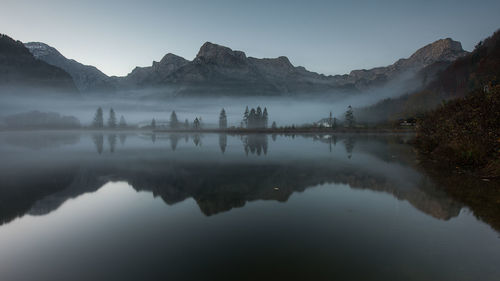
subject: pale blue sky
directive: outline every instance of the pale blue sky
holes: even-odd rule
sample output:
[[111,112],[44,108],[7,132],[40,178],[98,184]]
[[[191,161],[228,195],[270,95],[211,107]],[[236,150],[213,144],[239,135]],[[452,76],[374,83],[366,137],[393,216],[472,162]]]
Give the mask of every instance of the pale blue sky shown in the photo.
[[392,1],[333,1],[255,0],[251,1],[207,0],[155,1],[51,0],[2,0],[0,11],[0,32],[22,41],[40,41],[55,47],[65,56],[97,67],[108,75],[126,75],[136,66],[149,66],[153,60],[160,60],[164,54],[171,52],[192,60],[205,40],[244,51],[251,57],[268,57],[287,56],[294,65],[301,65],[310,70],[326,74],[343,74],[355,69],[387,65],[402,57],[407,57],[417,49],[440,38],[450,37],[461,42],[466,50],[472,50],[477,42],[500,28],[500,0],[471,1],[450,0]]

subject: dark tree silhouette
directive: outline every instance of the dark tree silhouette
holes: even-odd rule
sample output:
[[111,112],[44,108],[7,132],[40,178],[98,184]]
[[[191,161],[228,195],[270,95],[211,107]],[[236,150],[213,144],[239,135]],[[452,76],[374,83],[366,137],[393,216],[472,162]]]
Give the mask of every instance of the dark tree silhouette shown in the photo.
[[169,139],[170,139],[170,143],[172,151],[175,151],[178,143],[179,137],[177,134],[170,134]]
[[242,140],[245,152],[248,156],[248,151],[252,154],[257,154],[259,157],[262,153],[267,154],[268,143],[267,136],[266,134],[253,134],[245,136]]
[[193,122],[193,128],[195,129],[199,129],[200,127],[200,122],[198,118],[196,117]]
[[256,116],[256,112],[254,108],[253,107],[250,111],[249,116],[248,114],[247,128],[255,128],[257,127],[256,122],[257,118]]
[[201,139],[200,135],[196,134],[195,136],[194,134],[193,140],[193,144],[194,142],[195,146],[201,146]]
[[268,126],[268,112],[266,107],[265,107],[263,112],[262,119],[262,124],[263,128],[267,128]]
[[126,134],[120,134],[119,137],[120,142],[121,146],[124,146],[127,136]]
[[108,128],[113,129],[115,129],[117,126],[117,121],[115,113],[112,107],[109,112],[108,124]]
[[185,129],[188,129],[189,127],[189,123],[188,119],[185,119],[184,126]]
[[94,143],[98,154],[102,154],[103,150],[104,142],[104,138],[103,134],[94,134],[92,137]]
[[95,115],[93,120],[92,127],[98,129],[102,129],[104,126],[103,115],[103,111],[101,107],[99,107],[96,111]]
[[172,111],[170,118],[170,128],[175,129],[179,127],[179,122],[176,114],[175,111]]
[[110,152],[113,153],[114,153],[116,145],[117,139],[117,135],[115,134],[111,134],[107,136],[108,143]]
[[344,142],[345,148],[348,155],[348,159],[351,159],[352,157],[352,152],[354,148],[355,143],[355,139],[351,137],[350,137],[344,140]]
[[256,121],[256,127],[258,128],[262,128],[263,122],[263,114],[262,110],[259,105],[256,110],[256,118],[255,123]]
[[219,120],[219,127],[220,129],[224,129],[227,128],[227,118],[226,113],[224,109],[222,109],[220,113]]
[[276,122],[273,121],[271,128],[273,129],[277,129],[277,125]]
[[126,120],[125,119],[123,115],[120,117],[119,126],[121,128],[126,128],[127,126]]
[[153,118],[151,122],[151,127],[153,130],[156,129],[156,122],[154,118]]
[[256,109],[252,108],[249,113],[247,118],[246,127],[251,129],[256,128],[267,128],[268,124],[268,115],[267,108],[265,108],[263,112],[260,106]]
[[243,115],[243,120],[242,122],[244,127],[248,127],[248,125],[249,111],[248,107],[247,105],[245,111]]
[[345,113],[345,120],[346,126],[351,127],[353,127],[355,123],[355,121],[352,107],[349,104],[347,111]]
[[227,143],[227,135],[225,134],[219,134],[219,145],[222,153],[224,153],[226,149]]

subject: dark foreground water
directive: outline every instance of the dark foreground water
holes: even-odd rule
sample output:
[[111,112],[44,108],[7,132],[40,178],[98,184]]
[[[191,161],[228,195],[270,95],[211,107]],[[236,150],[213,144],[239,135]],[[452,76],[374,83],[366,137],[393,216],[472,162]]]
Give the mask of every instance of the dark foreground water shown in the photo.
[[465,191],[475,187],[493,189],[492,183],[465,179],[454,185],[455,177],[437,178],[417,165],[412,147],[406,143],[410,136],[290,136],[252,135],[248,136],[108,133],[17,132],[0,134],[0,280],[348,280],[500,280],[500,244],[498,202],[475,194],[463,198],[456,186],[465,185]]

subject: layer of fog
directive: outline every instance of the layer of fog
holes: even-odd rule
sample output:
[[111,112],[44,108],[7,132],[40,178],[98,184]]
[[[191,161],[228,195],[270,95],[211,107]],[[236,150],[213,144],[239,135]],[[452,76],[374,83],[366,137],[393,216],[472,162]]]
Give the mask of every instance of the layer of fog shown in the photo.
[[266,107],[269,113],[269,125],[274,121],[280,126],[295,124],[311,123],[328,116],[330,112],[341,121],[348,105],[358,108],[371,105],[383,99],[397,97],[415,90],[420,84],[410,77],[413,75],[407,74],[383,87],[375,88],[370,88],[359,93],[346,93],[340,92],[329,94],[305,94],[298,96],[288,96],[270,97],[262,96],[240,97],[174,97],[166,95],[162,98],[158,93],[158,89],[154,92],[145,90],[122,93],[111,95],[107,93],[87,95],[78,98],[70,97],[52,97],[40,94],[35,97],[28,97],[20,95],[9,97],[4,94],[0,94],[0,117],[16,113],[36,110],[44,112],[53,112],[77,117],[84,126],[90,124],[97,108],[102,107],[105,113],[104,117],[107,118],[109,109],[113,107],[118,119],[123,115],[129,124],[149,124],[154,117],[160,124],[169,120],[172,111],[176,111],[178,119],[182,122],[187,118],[191,124],[195,117],[202,117],[203,121],[207,126],[216,125],[222,107],[226,110],[229,126],[238,126],[241,121],[245,107],[254,108],[258,106]]

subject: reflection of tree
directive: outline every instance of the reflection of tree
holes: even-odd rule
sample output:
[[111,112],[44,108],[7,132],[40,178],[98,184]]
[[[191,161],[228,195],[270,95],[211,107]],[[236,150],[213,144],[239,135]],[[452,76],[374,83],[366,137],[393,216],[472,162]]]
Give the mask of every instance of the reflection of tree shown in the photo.
[[201,146],[201,136],[199,134],[195,134],[193,137],[193,142],[195,145],[196,146]]
[[272,134],[272,138],[273,142],[275,142],[277,138],[277,134]]
[[152,143],[155,143],[156,141],[156,135],[154,132],[151,136]]
[[175,151],[178,143],[179,136],[176,134],[171,134],[169,135],[170,143],[172,151]]
[[344,140],[345,149],[348,154],[348,158],[351,159],[352,155],[352,153],[355,143],[355,139],[353,137],[349,137]]
[[227,143],[227,135],[225,134],[219,134],[219,145],[222,153],[224,153],[226,149]]
[[248,135],[243,138],[243,142],[245,153],[248,155],[249,150],[251,154],[254,154],[261,155],[261,153],[267,154],[268,143],[266,134],[250,134],[252,135]]
[[329,151],[332,152],[334,146],[335,148],[337,141],[337,136],[335,135],[314,135],[313,138],[314,140],[319,141],[323,143],[327,143],[329,146]]
[[117,139],[117,135],[115,134],[111,134],[107,136],[107,137],[108,142],[110,151],[112,154],[115,150]]
[[185,143],[188,143],[189,139],[189,137],[186,133],[185,137],[184,135]]
[[[420,177],[407,177],[403,183],[389,174],[370,169],[366,170],[366,164],[352,163],[356,166],[331,163],[331,158],[312,159],[308,158],[289,162],[267,161],[256,163],[252,160],[221,163],[210,159],[188,161],[172,159],[159,155],[155,158],[143,158],[140,152],[125,164],[116,157],[103,162],[96,155],[92,162],[80,162],[77,155],[69,155],[71,159],[75,159],[75,165],[50,165],[51,169],[46,170],[26,169],[24,164],[14,174],[0,169],[0,178],[2,182],[0,196],[6,204],[0,204],[0,221],[7,221],[27,212],[46,213],[57,208],[66,200],[87,192],[95,191],[109,180],[126,180],[137,190],[147,190],[160,197],[168,204],[174,204],[191,197],[196,201],[204,214],[211,215],[243,206],[248,202],[256,200],[271,200],[286,201],[293,192],[300,192],[311,186],[326,183],[338,183],[347,184],[351,187],[387,192],[401,200],[406,200],[418,209],[439,219],[448,219],[459,214],[461,205],[452,200],[431,181],[424,184],[420,183]],[[498,197],[498,188],[497,195],[491,194],[492,198],[487,213],[483,213],[482,217],[494,219],[497,211],[495,203]],[[258,143],[266,140],[260,137],[244,136],[243,141],[250,143],[244,147],[250,151],[252,145],[256,154]],[[98,151],[102,151],[103,135],[95,134],[93,139]],[[456,196],[460,198],[461,192],[465,198],[473,186],[465,183]],[[481,198],[483,190],[473,198],[482,203]],[[407,166],[406,172],[410,175],[416,171]],[[30,209],[36,201],[40,201],[34,209]],[[455,187],[457,182],[452,182],[449,189]],[[43,189],[37,188],[42,184],[48,187]],[[369,154],[382,161],[376,154]],[[326,143],[327,139],[322,137],[321,141]],[[487,188],[494,189],[493,183]],[[263,152],[265,145],[260,145]],[[361,146],[364,153],[366,146]],[[358,138],[358,142],[364,142]],[[60,186],[56,188],[55,183]]]
[[120,134],[119,137],[120,142],[121,146],[124,146],[127,136],[126,134]]
[[104,138],[103,134],[94,134],[92,137],[92,139],[95,145],[96,149],[98,153],[98,154],[102,154],[103,150]]
[[332,152],[332,144],[334,148],[336,146],[337,138],[335,135],[331,135],[333,136],[329,136],[328,141],[329,139],[329,151]]

